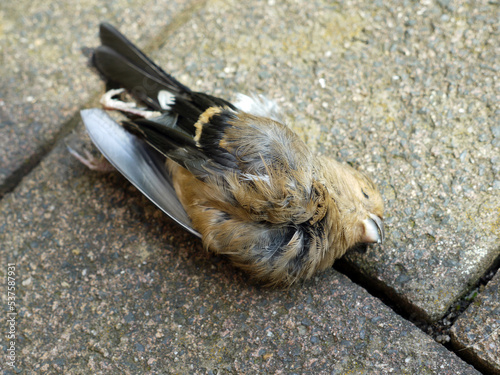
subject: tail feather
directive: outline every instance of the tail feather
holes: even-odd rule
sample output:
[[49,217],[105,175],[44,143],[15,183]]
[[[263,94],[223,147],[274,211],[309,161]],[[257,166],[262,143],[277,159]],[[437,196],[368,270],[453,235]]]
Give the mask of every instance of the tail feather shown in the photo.
[[[111,24],[103,23],[100,27],[100,36],[102,44],[94,52],[94,65],[106,79],[123,87],[133,96],[154,110],[164,112],[175,118],[177,126],[194,137],[196,130],[194,126],[200,116],[206,109],[215,106],[236,109],[231,103],[204,93],[194,92],[179,82],[169,74],[165,72],[116,29]],[[164,101],[168,97],[168,104]]]
[[[102,23],[100,26],[100,37],[102,45],[109,48],[126,60],[133,64],[141,71],[145,72],[163,85],[163,88],[176,95],[182,95],[191,94],[191,90],[176,80],[157,65],[115,28],[111,25],[107,23]],[[108,70],[102,74],[107,74]]]
[[164,89],[164,83],[156,77],[151,75],[107,46],[99,46],[94,53],[94,62],[99,71],[109,80],[118,83],[129,91],[133,96],[142,101],[153,109],[158,111],[162,109],[158,98],[158,94],[160,90]]

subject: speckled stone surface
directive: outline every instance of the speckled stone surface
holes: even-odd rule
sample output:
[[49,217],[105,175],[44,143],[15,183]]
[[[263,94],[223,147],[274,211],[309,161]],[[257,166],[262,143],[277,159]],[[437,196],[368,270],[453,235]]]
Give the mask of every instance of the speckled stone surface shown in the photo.
[[[140,46],[153,45],[153,58],[191,88],[230,98],[235,91],[262,93],[282,104],[290,126],[307,141],[313,150],[353,163],[374,176],[386,200],[387,242],[382,246],[348,256],[349,265],[387,292],[410,313],[434,321],[480,277],[499,253],[499,110],[496,98],[498,63],[494,56],[499,44],[495,36],[497,4],[487,1],[469,3],[449,1],[411,3],[354,1],[335,3],[321,1],[255,2],[220,1],[196,2],[134,2],[45,4],[41,3],[2,5],[0,12],[0,184],[7,184],[15,174],[33,167],[46,149],[78,121],[77,109],[93,98],[101,86],[96,75],[86,67],[86,49],[97,45],[97,23],[108,19]],[[286,291],[262,289],[250,284],[224,260],[204,253],[198,240],[183,232],[117,174],[101,175],[89,171],[68,157],[63,145],[84,139],[80,123],[79,133],[57,143],[59,147],[0,202],[0,263],[15,262],[18,270],[19,318],[18,353],[21,372],[64,373],[224,373],[302,372],[319,373],[475,373],[472,369],[338,273],[330,271],[305,284]],[[173,17],[176,32],[159,33]],[[192,3],[198,10],[174,17]]]
[[473,6],[464,2],[422,3],[409,2],[399,5],[392,3],[352,1],[332,4],[320,1],[306,2],[259,2],[215,1],[209,3],[154,54],[155,58],[185,84],[229,98],[234,91],[263,93],[281,103],[287,113],[290,126],[303,137],[314,150],[356,164],[376,178],[386,202],[387,240],[383,247],[376,247],[363,255],[353,254],[349,259],[356,269],[398,299],[408,312],[433,322],[443,316],[451,304],[481,277],[499,254],[500,200],[499,110],[495,90],[498,63],[492,50],[499,45],[494,36],[497,5],[485,0]]
[[10,194],[6,195],[0,206],[0,240],[7,252],[7,261],[17,264],[18,319],[17,324],[18,367],[23,373],[106,374],[195,374],[218,373],[248,374],[267,373],[389,373],[476,374],[475,370],[345,277],[331,270],[302,285],[287,290],[267,289],[253,285],[224,259],[206,253],[198,240],[175,227],[166,217],[117,174],[104,175],[90,172],[69,157],[62,144]]
[[375,2],[363,10],[370,22],[362,23],[366,28],[359,38],[368,44],[353,43],[343,56],[349,58],[351,66],[343,62],[339,71],[345,75],[346,101],[357,101],[355,112],[343,100],[336,118],[345,118],[351,125],[340,134],[359,141],[356,146],[346,146],[347,150],[355,149],[348,158],[368,161],[367,169],[378,175],[387,204],[388,240],[384,247],[370,251],[364,256],[353,254],[352,261],[367,275],[395,292],[408,307],[407,311],[413,311],[426,319],[433,321],[443,315],[451,303],[480,278],[500,253],[499,235],[500,231],[500,152],[498,91],[499,45],[495,33],[498,23],[498,4],[486,1],[473,3],[457,1],[430,3],[409,3],[381,8]]
[[101,86],[97,75],[91,73],[87,65],[91,47],[96,45],[99,22],[106,20],[118,25],[125,25],[132,35],[140,39],[138,45],[146,46],[145,41],[152,38],[188,5],[197,1],[176,0],[167,2],[151,0],[118,1],[108,2],[91,0],[84,3],[75,0],[53,2],[20,0],[15,2],[2,2],[0,9],[0,150],[0,196],[20,179],[20,175],[33,167],[64,131],[64,126],[71,127],[71,119],[80,107],[96,95]]
[[457,321],[452,328],[452,343],[462,355],[467,356],[470,360],[480,363],[482,369],[487,373],[500,374],[500,274],[498,271],[496,275],[488,284],[486,288],[473,302],[462,316]]
[[[463,2],[394,5],[387,3],[353,1],[332,5],[319,1],[313,2],[265,2],[242,4],[235,1],[212,1],[168,40],[154,56],[169,70],[188,85],[228,97],[235,91],[264,93],[282,104],[295,131],[303,135],[314,150],[354,163],[375,176],[386,200],[387,241],[383,248],[376,248],[363,255],[354,255],[349,259],[369,278],[375,280],[423,318],[435,320],[483,274],[500,251],[498,246],[500,197],[499,156],[494,151],[500,143],[498,103],[495,99],[495,80],[498,65],[493,52],[497,46],[493,31],[496,5],[485,0],[473,6]],[[4,8],[0,36],[5,60],[1,67],[2,86],[0,140],[3,150],[0,171],[4,180],[22,166],[31,165],[39,152],[56,137],[63,125],[99,86],[96,76],[86,68],[86,58],[79,49],[96,45],[97,22],[106,19],[117,23],[125,33],[141,45],[165,24],[178,5],[134,2],[130,8],[119,2],[108,8],[90,4],[84,6],[34,4],[27,7]],[[69,32],[61,33],[67,7],[82,15]],[[23,84],[28,79],[32,81],[29,91]],[[150,16],[162,13],[162,21]]]

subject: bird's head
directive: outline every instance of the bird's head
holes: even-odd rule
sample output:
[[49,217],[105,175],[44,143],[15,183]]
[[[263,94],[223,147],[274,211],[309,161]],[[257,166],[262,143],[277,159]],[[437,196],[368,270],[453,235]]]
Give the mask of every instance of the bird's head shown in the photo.
[[384,239],[385,235],[383,217],[383,201],[381,195],[372,180],[363,173],[351,168],[352,180],[350,181],[353,205],[354,209],[353,213],[355,216],[355,223],[352,234],[358,243],[382,243]]
[[362,243],[368,244],[373,243],[382,243],[385,237],[383,217],[383,200],[377,188],[371,179],[366,175],[348,165],[329,159],[324,165],[326,182],[330,195],[334,200],[339,213],[339,220],[346,247],[349,248]]

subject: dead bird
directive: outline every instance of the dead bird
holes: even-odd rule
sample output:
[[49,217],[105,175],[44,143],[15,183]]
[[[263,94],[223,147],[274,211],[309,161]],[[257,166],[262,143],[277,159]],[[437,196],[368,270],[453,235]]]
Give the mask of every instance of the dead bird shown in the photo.
[[[373,181],[363,173],[348,165],[327,157],[313,155],[305,143],[284,123],[277,104],[260,95],[247,96],[239,94],[235,103],[203,93],[193,91],[165,72],[111,25],[105,23],[100,26],[101,45],[94,51],[93,62],[105,79],[119,85],[121,89],[109,91],[102,99],[105,108],[118,110],[130,117],[119,124],[100,109],[82,110],[82,117],[92,140],[108,160],[141,191],[181,226],[202,239],[205,248],[218,254],[226,254],[235,265],[244,269],[252,276],[268,284],[290,285],[329,267],[349,249],[361,243],[380,243],[384,240],[383,200]],[[145,107],[115,99],[125,90]],[[95,161],[76,156],[91,168],[96,168]]]

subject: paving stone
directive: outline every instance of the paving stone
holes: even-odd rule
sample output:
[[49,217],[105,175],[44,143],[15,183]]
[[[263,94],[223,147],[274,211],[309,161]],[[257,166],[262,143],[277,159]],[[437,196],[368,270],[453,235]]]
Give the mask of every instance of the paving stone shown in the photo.
[[488,283],[486,288],[473,302],[467,309],[463,315],[456,321],[451,331],[452,342],[460,356],[466,357],[469,360],[479,364],[479,368],[483,369],[485,373],[500,374],[500,272],[497,272],[496,276]]
[[485,273],[500,252],[498,247],[500,195],[495,181],[499,180],[498,131],[499,114],[494,85],[498,64],[492,51],[497,43],[493,31],[496,20],[496,5],[486,1],[476,5],[458,1],[446,7],[436,4],[348,1],[334,5],[322,1],[249,3],[233,1],[213,1],[177,32],[154,55],[157,61],[187,85],[229,98],[234,91],[263,93],[281,103],[287,113],[290,126],[302,136],[315,151],[335,156],[358,166],[376,178],[386,202],[387,242],[381,247],[374,247],[365,254],[354,253],[348,258],[356,270],[399,300],[408,313],[434,322]]
[[0,204],[0,239],[3,259],[16,265],[18,314],[16,327],[17,369],[23,373],[169,374],[244,373],[248,374],[286,372],[343,374],[348,373],[374,374],[383,373],[476,374],[474,369],[342,275],[332,269],[305,283],[286,290],[268,289],[253,285],[227,261],[204,251],[200,241],[179,229],[117,173],[106,175],[91,172],[68,156],[64,145],[60,145],[11,193],[6,195]]
[[[227,96],[234,91],[264,93],[282,104],[294,129],[303,136],[314,150],[339,157],[374,175],[386,200],[387,243],[362,255],[354,254],[349,258],[361,272],[398,297],[407,309],[433,321],[441,317],[452,303],[477,281],[499,253],[495,242],[499,232],[498,155],[494,151],[498,145],[498,116],[493,83],[498,66],[493,53],[494,4],[486,2],[477,7],[459,2],[450,6],[412,4],[398,5],[351,1],[333,6],[319,1],[313,2],[264,3],[212,2],[175,34],[154,56],[170,71],[193,88]],[[3,10],[2,17],[6,20],[1,39],[6,49],[19,63],[7,58],[1,76],[12,77],[3,87],[2,121],[8,125],[2,128],[2,172],[6,179],[22,165],[28,165],[39,149],[55,138],[64,123],[98,86],[95,76],[87,70],[80,48],[95,45],[96,24],[103,19],[91,12],[92,4],[80,10],[86,23],[73,26],[70,33],[60,33],[57,22],[66,19],[63,5],[45,8],[40,4],[26,8],[42,20],[36,23],[20,15],[22,7]],[[118,20],[122,30],[140,43],[158,29],[148,24],[161,5],[134,3],[135,11],[114,13],[125,7],[120,3],[104,12],[110,20]],[[28,92],[21,83],[26,76],[34,80]],[[23,27],[22,36],[7,32]],[[136,14],[139,8],[145,11],[144,15]],[[59,41],[54,53],[54,39]]]
[[[495,3],[486,1],[471,5],[464,2],[432,3],[342,2],[269,2],[212,1],[167,40],[153,56],[186,85],[229,98],[233,91],[264,93],[282,104],[290,124],[315,151],[333,155],[355,164],[374,175],[386,199],[388,242],[363,254],[351,254],[350,263],[426,319],[435,320],[480,277],[498,255],[499,206],[498,109],[494,90],[498,63],[495,59]],[[76,373],[83,367],[91,372],[116,373],[158,372],[174,362],[178,372],[186,362],[194,366],[186,371],[270,371],[300,365],[312,371],[384,373],[475,373],[468,366],[382,306],[334,270],[289,291],[266,290],[251,285],[224,260],[204,253],[198,241],[179,230],[120,176],[93,174],[68,158],[62,145],[0,203],[0,253],[20,269],[19,357],[24,367],[34,371]],[[3,57],[0,67],[1,172],[4,182],[48,144],[55,142],[64,124],[100,87],[95,76],[87,69],[79,48],[97,45],[97,23],[103,20],[93,9],[108,9],[108,18],[142,47],[160,28],[171,16],[164,3],[128,3],[132,10],[115,1],[109,10],[105,4],[74,6],[73,25],[66,26],[68,12],[62,4],[2,7],[0,37]]]
[[21,0],[14,2],[3,2],[0,11],[0,147],[0,196],[9,189],[31,168],[65,131],[65,126],[71,127],[71,119],[83,104],[93,98],[102,86],[97,75],[91,73],[87,65],[90,52],[88,47],[95,46],[99,22],[106,20],[126,27],[141,46],[146,46],[148,41],[170,22],[176,14],[196,2],[177,0],[168,2],[145,0],[103,2],[94,0],[83,2],[79,1],[50,2]]
[[[433,321],[442,316],[453,302],[481,277],[500,253],[498,242],[500,231],[500,197],[498,186],[500,160],[495,129],[500,120],[494,82],[499,66],[493,50],[498,50],[498,40],[490,32],[497,19],[496,5],[485,2],[470,4],[463,2],[449,2],[450,6],[410,3],[391,5],[384,9],[369,7],[364,11],[373,17],[362,37],[367,46],[352,46],[348,52],[352,59],[353,68],[339,70],[353,85],[347,100],[359,100],[358,112],[342,105],[339,117],[356,120],[363,130],[352,130],[343,133],[346,137],[353,136],[362,141],[352,156],[361,161],[367,150],[375,154],[368,168],[379,175],[387,203],[388,241],[382,249],[374,249],[365,255],[353,254],[351,259],[364,273],[400,296],[408,311],[419,313],[421,317]],[[377,139],[369,133],[370,129],[377,134]]]

